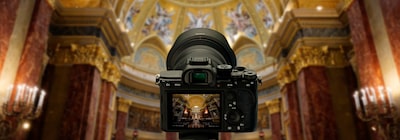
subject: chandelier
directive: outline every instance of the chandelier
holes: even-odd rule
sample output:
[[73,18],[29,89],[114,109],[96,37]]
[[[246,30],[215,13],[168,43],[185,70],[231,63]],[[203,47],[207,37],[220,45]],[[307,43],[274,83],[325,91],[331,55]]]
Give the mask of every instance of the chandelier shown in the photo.
[[35,86],[29,86],[25,84],[19,84],[21,85],[14,86],[12,85],[8,87],[6,94],[6,101],[3,103],[2,108],[0,124],[0,139],[6,139],[14,135],[17,131],[20,126],[24,129],[28,129],[30,125],[29,121],[38,117],[41,113],[46,92],[43,90],[41,90]]
[[355,103],[356,109],[356,113],[359,119],[365,122],[369,122],[372,126],[371,125],[371,130],[377,133],[380,138],[387,140],[396,140],[400,139],[400,133],[399,129],[400,125],[399,120],[399,113],[397,108],[393,102],[392,92],[390,88],[386,88],[382,86],[377,87],[365,87],[355,91],[353,95]]

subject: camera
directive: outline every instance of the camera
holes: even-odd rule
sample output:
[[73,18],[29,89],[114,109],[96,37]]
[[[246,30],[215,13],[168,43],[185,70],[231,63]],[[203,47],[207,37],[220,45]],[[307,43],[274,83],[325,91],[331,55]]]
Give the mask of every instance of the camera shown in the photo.
[[236,66],[236,56],[223,35],[215,30],[203,28],[195,28],[187,31],[178,36],[167,57],[167,71],[162,71],[156,77],[156,84],[160,86],[161,103],[160,101],[161,127],[164,131],[171,132],[205,131],[212,132],[250,132],[255,130],[257,121],[257,111],[258,107],[257,88],[259,80],[255,71],[242,67]]

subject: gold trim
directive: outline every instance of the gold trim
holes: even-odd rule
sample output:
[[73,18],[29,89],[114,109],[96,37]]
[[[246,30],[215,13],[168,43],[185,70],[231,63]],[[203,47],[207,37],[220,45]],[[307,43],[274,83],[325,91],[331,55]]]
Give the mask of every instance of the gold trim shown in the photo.
[[295,51],[295,52],[290,58],[291,63],[293,63],[295,67],[296,73],[298,73],[304,68],[311,66],[316,66],[335,67],[344,67],[350,65],[345,56],[345,53],[342,46],[334,48],[334,47],[323,46],[321,47],[314,47],[304,46],[299,48]]
[[118,111],[125,112],[126,114],[129,110],[130,105],[132,104],[131,101],[123,98],[118,98]]
[[297,76],[295,72],[295,69],[293,64],[288,63],[288,64],[285,65],[280,67],[280,69],[279,69],[276,77],[280,86],[282,87],[286,84],[290,83],[297,80]]
[[84,46],[80,46],[76,44],[72,44],[68,46],[57,46],[53,53],[49,62],[51,64],[88,64],[94,66],[102,73],[104,61],[107,59],[105,52],[102,48],[97,45],[93,44],[91,44]]
[[121,77],[120,71],[116,65],[111,62],[105,62],[103,66],[103,72],[101,74],[101,78],[107,81],[111,82],[117,87]]
[[121,76],[120,72],[117,66],[111,62],[109,62],[108,55],[106,55],[105,50],[100,46],[95,44],[81,45],[75,44],[71,44],[67,46],[56,46],[55,50],[51,51],[51,58],[49,62],[51,64],[65,64],[69,65],[78,64],[86,64],[91,65],[97,68],[101,74],[101,78],[107,81],[111,82],[116,86],[117,86]]
[[280,100],[278,99],[273,99],[275,100],[268,101],[265,103],[268,107],[269,112],[270,114],[279,113],[281,108],[280,105]]

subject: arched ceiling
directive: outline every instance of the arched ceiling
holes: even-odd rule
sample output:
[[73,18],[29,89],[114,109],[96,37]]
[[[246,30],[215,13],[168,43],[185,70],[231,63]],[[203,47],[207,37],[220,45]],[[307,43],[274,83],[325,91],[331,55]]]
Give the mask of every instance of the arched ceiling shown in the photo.
[[121,11],[118,20],[122,29],[128,33],[134,52],[131,56],[125,59],[126,62],[134,67],[153,74],[165,69],[165,65],[159,63],[165,62],[165,57],[177,36],[188,29],[195,28],[210,28],[218,31],[225,35],[232,48],[234,49],[238,59],[239,65],[254,69],[258,69],[272,62],[263,53],[265,49],[271,30],[273,30],[275,22],[278,22],[288,1],[286,0],[190,0],[128,0],[121,4]]
[[[122,31],[126,32],[132,44],[130,44],[134,51],[131,55],[123,58],[124,65],[122,69],[131,75],[130,79],[141,79],[147,81],[154,81],[154,75],[166,69],[165,64],[167,54],[178,35],[187,30],[193,28],[210,28],[216,30],[225,35],[225,36],[236,55],[238,61],[238,65],[253,69],[263,74],[272,72],[276,63],[276,56],[268,56],[271,49],[271,38],[278,38],[274,34],[279,28],[280,24],[288,24],[284,20],[286,13],[290,12],[294,9],[306,9],[301,11],[305,11],[316,12],[317,7],[331,9],[336,9],[347,0],[244,0],[110,0],[117,17],[117,21]],[[135,80],[141,83],[140,80]]]
[[148,36],[155,35],[159,37],[162,40],[166,47],[170,47],[178,35],[191,28],[210,28],[218,31],[222,33],[226,36],[229,43],[233,45],[239,37],[244,36],[254,40],[259,45],[265,44],[266,41],[269,35],[267,31],[273,27],[274,22],[276,22],[282,14],[284,5],[278,1],[275,3],[264,0],[132,0],[134,1],[126,2],[119,19],[123,24],[122,28],[127,32],[128,32],[135,48],[141,45],[139,43]]

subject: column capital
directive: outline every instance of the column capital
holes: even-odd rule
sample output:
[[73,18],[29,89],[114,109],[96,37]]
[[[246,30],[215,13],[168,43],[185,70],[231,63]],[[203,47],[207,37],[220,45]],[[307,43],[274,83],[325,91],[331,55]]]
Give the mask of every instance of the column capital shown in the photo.
[[279,99],[273,99],[275,100],[271,100],[264,103],[267,105],[267,106],[270,114],[279,113],[280,111],[280,103],[281,103]]
[[129,110],[130,104],[131,106],[131,101],[123,98],[118,98],[118,111],[124,112],[128,112]]
[[118,87],[118,82],[119,82],[121,77],[120,70],[115,64],[109,61],[107,62],[105,62],[103,66],[103,70],[101,74],[101,78],[114,84],[115,87]]
[[109,55],[107,55],[106,50],[101,45],[95,44],[80,45],[72,43],[70,45],[60,46],[60,45],[49,51],[50,53],[50,58],[49,63],[57,65],[58,64],[65,64],[69,65],[78,64],[84,64],[91,65],[95,67],[99,70],[101,74],[101,78],[107,81],[111,82],[116,86],[117,86],[121,76],[120,71],[116,65],[112,62]]
[[323,46],[317,47],[303,46],[298,48],[295,52],[290,58],[291,63],[293,63],[295,67],[296,73],[298,73],[304,68],[311,66],[316,66],[335,67],[344,67],[349,65],[349,63],[347,60],[345,52],[342,46],[336,47]]
[[278,82],[282,88],[285,85],[294,81],[297,80],[297,76],[296,74],[294,65],[289,63],[286,63],[286,64],[280,67],[277,73],[277,78]]

